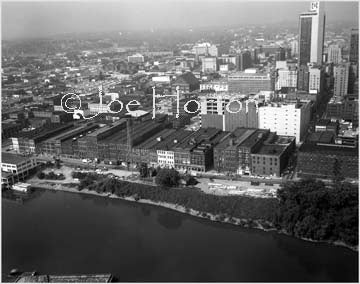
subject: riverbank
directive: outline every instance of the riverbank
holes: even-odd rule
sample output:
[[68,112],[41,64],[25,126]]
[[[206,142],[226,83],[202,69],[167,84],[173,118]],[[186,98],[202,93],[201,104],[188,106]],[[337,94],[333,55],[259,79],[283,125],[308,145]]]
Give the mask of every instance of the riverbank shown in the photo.
[[[53,182],[45,182],[47,181],[37,182],[32,181],[32,186],[35,188],[39,188],[48,190],[63,191],[74,193],[79,193],[104,197],[119,199],[127,201],[158,206],[173,210],[196,217],[198,217],[212,221],[240,226],[246,228],[250,228],[262,230],[267,232],[272,231],[290,236],[292,236],[285,231],[276,229],[274,225],[269,221],[258,219],[249,219],[224,216],[221,214],[213,214],[211,213],[198,211],[181,205],[164,202],[156,202],[151,200],[138,198],[136,196],[122,197],[112,193],[105,192],[101,193],[91,190],[86,189],[79,190],[73,187],[75,184],[56,184]],[[358,247],[348,245],[342,242],[337,241],[333,242],[327,241],[320,241],[304,238],[298,238],[303,240],[318,243],[325,243],[337,246],[345,247],[354,251],[358,252]]]
[[144,204],[148,204],[156,206],[160,206],[169,209],[193,216],[202,218],[217,222],[226,223],[241,226],[247,228],[253,228],[262,230],[267,231],[276,231],[276,230],[272,223],[267,221],[261,220],[254,220],[232,217],[225,217],[224,219],[219,215],[199,211],[176,204],[173,204],[165,202],[155,202],[150,200],[144,199],[138,199],[134,197],[121,197],[111,193],[99,193],[95,191],[84,189],[80,191],[74,188],[66,186],[66,184],[54,184],[51,182],[34,183],[33,181],[32,186],[34,188],[38,188],[47,190],[64,191],[74,193],[78,193],[98,196],[119,199],[127,201],[136,202]]

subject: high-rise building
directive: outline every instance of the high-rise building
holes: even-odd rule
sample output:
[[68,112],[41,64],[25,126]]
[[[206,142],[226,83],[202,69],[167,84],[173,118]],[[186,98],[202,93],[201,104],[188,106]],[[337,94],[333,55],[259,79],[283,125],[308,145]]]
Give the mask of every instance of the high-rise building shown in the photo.
[[342,97],[345,96],[348,92],[348,85],[349,75],[350,63],[344,63],[334,67],[334,96]]
[[298,69],[298,76],[297,89],[301,91],[308,91],[309,89],[309,69],[307,65],[300,65]]
[[212,73],[217,71],[217,58],[215,57],[204,57],[202,60],[202,72],[207,73]]
[[322,91],[323,83],[322,85],[324,73],[320,66],[310,66],[309,69],[309,93],[311,93],[320,94]]
[[279,135],[294,136],[296,137],[296,143],[302,141],[306,133],[307,127],[310,120],[311,110],[311,104],[309,100],[305,102],[289,103],[290,104],[282,103],[272,103],[265,106],[259,107],[259,128],[264,129],[270,129],[270,131],[277,132]]
[[299,44],[298,40],[293,40],[291,43],[291,55],[293,56],[297,56],[299,52]]
[[276,52],[275,55],[275,60],[278,61],[282,61],[286,59],[286,52],[285,48],[281,47],[279,47]]
[[352,63],[358,64],[358,51],[359,37],[359,33],[358,35],[359,30],[357,29],[353,29],[351,30],[350,47],[350,52],[349,61]]
[[299,65],[305,65],[308,63],[313,63],[322,64],[323,47],[325,30],[324,28],[325,24],[325,15],[323,10],[323,6],[318,1],[310,2],[310,11],[301,13],[300,15],[299,32]]
[[252,62],[251,53],[250,51],[243,51],[238,55],[237,62],[237,70],[239,71],[243,71],[246,69],[251,67],[252,66]]
[[336,64],[341,63],[342,59],[341,48],[337,45],[330,45],[328,49],[328,53],[327,60],[328,63],[332,63]]
[[210,56],[214,56],[217,57],[218,55],[218,49],[216,46],[206,42],[204,43],[202,43],[196,44],[193,48],[196,58],[199,58],[200,55]]

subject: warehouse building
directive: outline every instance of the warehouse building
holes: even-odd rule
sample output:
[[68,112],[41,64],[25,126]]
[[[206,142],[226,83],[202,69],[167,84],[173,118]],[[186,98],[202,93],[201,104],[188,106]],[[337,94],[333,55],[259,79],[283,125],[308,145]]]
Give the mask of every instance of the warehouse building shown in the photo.
[[280,177],[283,171],[288,164],[289,159],[291,155],[295,149],[295,137],[291,136],[279,136],[272,132],[269,136],[259,148],[251,154],[252,164],[252,169],[251,171],[252,175],[269,176],[275,176]]

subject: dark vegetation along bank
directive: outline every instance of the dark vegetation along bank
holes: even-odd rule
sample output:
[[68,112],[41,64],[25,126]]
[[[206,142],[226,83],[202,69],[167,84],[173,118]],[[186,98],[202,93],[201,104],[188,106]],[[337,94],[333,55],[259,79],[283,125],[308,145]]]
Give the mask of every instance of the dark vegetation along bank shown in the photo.
[[137,183],[133,183],[91,173],[76,173],[72,175],[80,180],[78,187],[80,191],[85,188],[100,193],[108,192],[121,197],[133,197],[137,200],[144,199],[156,202],[163,202],[180,205],[186,208],[196,210],[204,214],[208,213],[219,216],[219,221],[228,218],[248,219],[250,223],[255,220],[288,234],[296,237],[322,241],[343,243],[352,247],[357,247],[358,243],[358,187],[348,183],[339,183],[330,187],[320,181],[310,180],[304,180],[296,182],[285,183],[278,192],[278,198],[256,198],[241,196],[220,196],[207,194],[195,188],[188,187],[180,188],[174,187],[154,186]]

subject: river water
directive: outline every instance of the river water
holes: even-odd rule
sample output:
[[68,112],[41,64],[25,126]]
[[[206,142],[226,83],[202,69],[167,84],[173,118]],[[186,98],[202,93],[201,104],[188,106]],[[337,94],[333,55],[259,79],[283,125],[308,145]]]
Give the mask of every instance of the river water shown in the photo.
[[22,204],[2,198],[2,271],[7,274],[13,267],[25,271],[36,271],[47,274],[113,273],[119,281],[253,281],[358,281],[358,253],[345,248],[322,244],[307,242],[273,232],[265,232],[254,229],[245,229],[231,225],[216,223],[183,214],[163,208],[113,199],[74,193],[45,191]]

